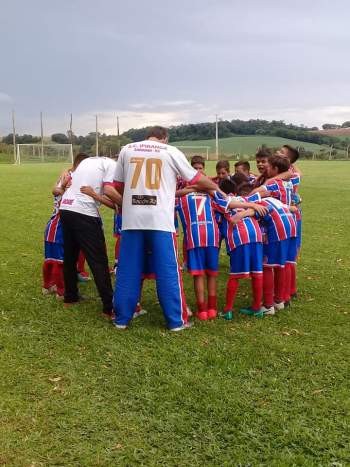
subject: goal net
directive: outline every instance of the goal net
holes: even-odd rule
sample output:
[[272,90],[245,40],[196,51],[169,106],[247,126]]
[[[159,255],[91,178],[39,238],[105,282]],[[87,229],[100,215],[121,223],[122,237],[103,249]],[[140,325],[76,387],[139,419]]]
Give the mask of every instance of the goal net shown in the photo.
[[209,152],[211,148],[210,146],[176,146],[176,143],[173,143],[179,150],[183,152],[188,159],[195,155],[200,155],[206,159],[207,160],[209,160]]
[[73,163],[73,149],[71,144],[43,144],[45,145],[37,144],[17,144],[16,161],[17,164],[40,162],[42,163],[53,162],[66,162]]

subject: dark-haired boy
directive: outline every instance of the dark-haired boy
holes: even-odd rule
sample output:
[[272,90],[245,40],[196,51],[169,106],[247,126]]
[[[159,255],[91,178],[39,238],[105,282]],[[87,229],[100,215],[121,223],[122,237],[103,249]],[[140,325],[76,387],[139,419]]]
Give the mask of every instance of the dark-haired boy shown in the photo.
[[268,159],[265,171],[268,180],[262,185],[254,190],[254,193],[259,192],[263,196],[270,196],[280,200],[284,204],[290,206],[292,201],[293,185],[290,180],[282,180],[279,175],[288,172],[290,167],[290,163],[288,159],[279,155],[271,155]]
[[219,160],[216,165],[216,177],[213,177],[212,180],[219,185],[219,184],[222,180],[229,179],[230,177],[230,165],[229,161],[225,160]]
[[240,173],[244,174],[248,179],[250,184],[253,186],[257,177],[254,174],[250,172],[250,164],[249,162],[244,160],[239,160],[241,161],[236,162],[234,166],[235,168],[235,174]]
[[256,154],[255,156],[256,160],[256,164],[259,174],[254,183],[254,186],[257,187],[261,186],[266,180],[267,179],[266,174],[266,169],[268,161],[268,158],[272,155],[272,151],[268,148],[262,147],[264,148],[259,149]]

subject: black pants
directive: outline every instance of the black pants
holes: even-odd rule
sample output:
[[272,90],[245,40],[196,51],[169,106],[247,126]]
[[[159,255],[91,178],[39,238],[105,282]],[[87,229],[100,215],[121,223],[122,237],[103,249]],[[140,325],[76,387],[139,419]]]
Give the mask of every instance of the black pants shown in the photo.
[[91,270],[100,296],[103,304],[103,311],[110,312],[112,309],[112,298],[113,294],[108,264],[108,260],[104,235],[102,228],[102,223],[100,218],[85,215],[71,211],[65,210],[60,210],[60,214],[63,232],[64,250],[64,275],[65,293],[64,300],[67,304],[78,300],[77,273],[76,265],[80,249],[84,254]]

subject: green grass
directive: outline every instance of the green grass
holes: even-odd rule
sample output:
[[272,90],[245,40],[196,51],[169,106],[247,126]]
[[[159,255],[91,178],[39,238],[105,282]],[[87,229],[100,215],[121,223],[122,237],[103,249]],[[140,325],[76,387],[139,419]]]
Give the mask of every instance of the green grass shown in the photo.
[[[328,148],[326,146],[283,138],[271,136],[265,136],[252,135],[248,136],[237,136],[219,139],[219,150],[220,154],[234,154],[247,155],[251,156],[254,155],[258,147],[264,145],[271,147],[280,147],[285,144],[289,144],[295,147],[299,146],[311,151],[318,153],[323,148]],[[215,139],[210,140],[188,141],[183,141],[172,143],[177,146],[210,146],[209,153],[215,153]]]
[[[67,310],[52,297],[41,297],[41,271],[44,227],[51,211],[50,189],[62,167],[57,165],[2,166],[0,172],[1,277],[0,306],[0,466],[112,466],[116,465],[211,466],[345,466],[350,464],[349,295],[350,165],[345,162],[306,162],[301,164],[303,172],[304,241],[298,277],[300,297],[290,309],[273,317],[257,320],[241,317],[232,322],[195,323],[195,328],[175,336],[166,331],[152,281],[146,284],[142,300],[149,313],[135,322],[129,331],[121,334],[100,317],[100,304],[93,284],[83,284],[80,289],[90,297],[90,302]],[[219,282],[220,304],[223,305],[227,266],[226,256],[222,252]],[[113,246],[111,212],[104,210],[105,228],[111,256]],[[237,306],[248,304],[249,282],[240,287]],[[189,302],[193,307],[193,293],[190,279],[185,275],[185,284]]]

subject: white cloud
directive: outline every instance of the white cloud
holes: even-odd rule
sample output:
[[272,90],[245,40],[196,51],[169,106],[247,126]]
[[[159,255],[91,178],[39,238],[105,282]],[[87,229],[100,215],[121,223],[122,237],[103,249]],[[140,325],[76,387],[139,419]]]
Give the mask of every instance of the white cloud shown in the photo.
[[[99,131],[109,134],[117,134],[117,114],[119,117],[120,131],[123,132],[131,128],[139,128],[154,125],[170,126],[191,123],[215,121],[216,112],[220,119],[228,120],[237,119],[246,120],[250,119],[283,120],[287,123],[302,124],[321,127],[323,123],[335,123],[340,124],[350,119],[350,106],[324,106],[304,108],[299,107],[281,108],[253,108],[221,109],[214,105],[191,104],[192,101],[188,101],[188,105],[178,106],[167,106],[154,108],[153,104],[148,106],[138,107],[132,106],[128,109],[112,111],[108,109],[92,109],[91,111],[73,115],[73,130],[78,135],[84,135],[95,130],[95,115],[98,115]],[[44,132],[47,136],[57,132],[67,132],[69,123],[69,115],[53,116],[44,115]],[[39,118],[34,119],[18,115],[17,129],[19,133],[29,133],[37,135],[40,131]],[[11,131],[9,115],[5,128],[0,128],[0,133],[5,134]]]
[[3,92],[0,92],[0,103],[8,103],[12,101],[12,100],[11,96]]

